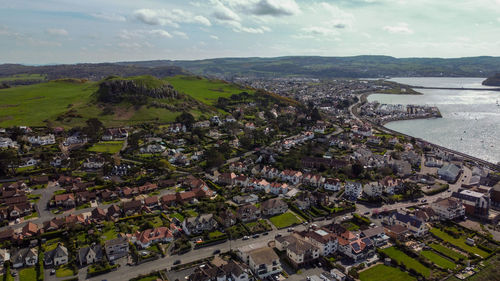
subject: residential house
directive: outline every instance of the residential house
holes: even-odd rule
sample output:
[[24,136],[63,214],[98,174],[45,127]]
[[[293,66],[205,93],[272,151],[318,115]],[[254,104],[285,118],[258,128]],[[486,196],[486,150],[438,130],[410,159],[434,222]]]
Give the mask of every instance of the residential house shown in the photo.
[[393,239],[401,241],[405,241],[410,235],[408,228],[403,225],[396,224],[394,225],[387,226],[383,229],[387,235]]
[[285,183],[272,182],[270,186],[270,192],[276,195],[282,194],[286,194],[289,190],[289,185]]
[[113,221],[116,220],[121,217],[121,210],[119,206],[116,205],[112,205],[108,207],[106,212],[106,216],[108,219]]
[[159,227],[151,229],[147,229],[141,232],[137,232],[136,234],[132,236],[132,242],[134,242],[139,246],[144,249],[155,243],[167,243],[173,241],[173,235],[170,229],[166,227]]
[[433,203],[431,205],[432,210],[443,220],[454,219],[462,217],[465,215],[465,208],[464,204],[457,199],[452,197],[448,198],[442,198],[437,200]]
[[252,250],[248,254],[248,265],[255,275],[259,278],[263,279],[267,277],[281,272],[282,268],[278,257],[274,250],[268,247],[263,247],[261,248]]
[[233,185],[235,184],[235,180],[237,176],[232,172],[230,173],[223,173],[219,174],[218,179],[218,183],[220,183],[226,185]]
[[65,194],[58,194],[54,196],[54,201],[56,205],[57,206],[67,208],[65,209],[74,208],[76,205],[76,203],[74,195],[71,193],[67,193]]
[[313,230],[306,232],[302,234],[305,238],[309,242],[319,248],[319,252],[321,256],[327,256],[336,252],[338,247],[338,240],[336,235],[326,229],[316,229],[318,230]]
[[288,236],[280,237],[276,238],[276,247],[279,249],[277,250],[286,251],[287,258],[295,268],[296,268],[315,262],[320,256],[320,248],[314,245],[296,233]]
[[249,276],[250,271],[246,265],[240,264],[232,260],[224,264],[213,266],[203,265],[195,269],[195,271],[190,275],[185,278],[189,281],[210,281],[214,280],[221,281],[250,281],[251,279],[250,274]]
[[341,253],[355,261],[360,261],[365,259],[373,254],[375,249],[373,242],[370,238],[361,238],[357,235],[353,234],[352,232],[348,230],[338,236],[338,249]]
[[133,201],[124,202],[123,205],[123,213],[127,216],[129,216],[140,212],[142,207],[142,202],[139,200],[131,200]]
[[198,217],[193,217],[187,218],[183,221],[182,228],[184,232],[188,235],[195,234],[199,234],[205,231],[209,231],[214,229],[217,227],[217,223],[214,218],[212,214],[205,214],[201,215],[196,216]]
[[251,195],[238,195],[233,197],[233,201],[238,204],[242,204],[255,203],[259,201],[259,197],[258,196],[254,194],[249,194]]
[[236,224],[237,218],[237,217],[233,212],[231,209],[223,209],[219,214],[220,219],[221,219],[224,226],[226,227],[230,227]]
[[386,234],[383,227],[377,226],[376,227],[370,228],[362,231],[361,233],[361,237],[365,237],[371,239],[376,247],[380,247],[386,245],[388,242],[389,238]]
[[340,190],[342,188],[342,184],[339,179],[329,178],[327,178],[324,183],[323,188],[326,190],[335,192]]
[[362,184],[358,182],[347,181],[344,186],[345,189],[344,194],[344,198],[347,198],[348,200],[355,201],[359,198],[362,192]]
[[261,203],[261,207],[262,215],[267,216],[272,216],[285,213],[288,209],[288,207],[287,203],[282,200],[278,198],[272,198]]
[[247,204],[247,205],[240,206],[237,211],[237,218],[241,220],[243,222],[253,221],[258,219],[261,217],[261,213],[260,209],[256,207],[257,206],[251,204]]
[[105,163],[104,159],[100,157],[90,157],[92,158],[87,158],[82,165],[84,169],[91,169],[91,170],[95,169],[99,169],[103,167]]
[[426,235],[428,232],[428,228],[425,223],[425,222],[414,216],[397,212],[394,212],[389,218],[390,223],[393,224],[397,224],[405,226],[414,236],[419,237]]
[[186,126],[180,123],[174,123],[176,124],[172,124],[169,128],[169,132],[171,133],[175,133],[186,132]]
[[93,245],[81,248],[78,250],[77,259],[78,264],[81,266],[89,265],[94,263],[99,262],[103,259],[103,253],[101,245],[97,244],[93,244]]
[[28,138],[28,142],[29,142],[33,145],[37,145],[42,146],[55,144],[55,136],[52,134],[50,134],[46,136],[31,136]]
[[106,241],[105,244],[105,251],[108,258],[111,261],[118,259],[127,255],[128,254],[129,246],[127,238],[124,236],[120,236],[120,237]]
[[34,248],[23,248],[18,250],[12,254],[11,255],[11,261],[13,268],[18,268],[26,266],[33,266],[37,264],[38,260],[38,250],[35,246]]
[[68,251],[66,247],[59,243],[55,249],[44,253],[44,264],[47,266],[57,266],[62,265],[68,263],[69,257]]
[[456,182],[461,172],[462,172],[460,167],[454,164],[447,164],[449,165],[444,165],[439,169],[437,173],[440,179],[442,179],[451,183],[452,183]]
[[468,215],[482,217],[486,218],[489,216],[489,212],[491,204],[490,194],[471,190],[460,190],[457,192],[453,192],[452,196],[460,200],[465,208],[465,213]]
[[102,140],[106,141],[119,140],[123,140],[127,138],[128,137],[128,133],[126,129],[120,128],[111,128],[106,130],[102,137]]

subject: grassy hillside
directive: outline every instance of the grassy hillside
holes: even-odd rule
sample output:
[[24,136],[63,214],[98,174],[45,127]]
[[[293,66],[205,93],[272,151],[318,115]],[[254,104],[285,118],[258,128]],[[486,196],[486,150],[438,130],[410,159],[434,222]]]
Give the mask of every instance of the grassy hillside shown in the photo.
[[16,125],[32,125],[30,126],[45,125],[44,120],[55,120],[61,114],[67,111],[69,107],[81,107],[87,103],[97,88],[95,83],[76,83],[60,81],[54,81],[46,83],[26,86],[23,86],[0,90],[0,126],[4,127]]
[[56,126],[71,127],[84,125],[86,120],[93,117],[97,117],[107,126],[117,126],[155,121],[160,123],[171,122],[180,114],[182,109],[187,109],[196,117],[203,115],[210,116],[216,109],[210,106],[215,103],[219,97],[227,97],[245,91],[253,94],[253,91],[241,88],[236,85],[226,83],[222,81],[186,76],[179,76],[167,78],[163,81],[150,76],[138,76],[129,78],[113,77],[108,79],[121,79],[127,81],[132,80],[136,83],[150,89],[167,85],[166,81],[172,85],[177,92],[186,94],[175,98],[156,99],[145,96],[146,103],[139,106],[129,100],[122,101],[118,103],[105,103],[97,101],[96,93],[99,88],[99,82],[91,82],[75,79],[60,80],[25,86],[21,86],[0,90],[0,127],[7,127],[16,125],[43,126],[47,125]]
[[245,91],[252,94],[254,91],[232,84],[219,80],[210,80],[195,76],[176,76],[174,77],[169,77],[164,80],[168,81],[178,91],[188,95],[200,101],[209,105],[214,105],[219,97],[225,97],[227,98],[234,94],[237,94]]

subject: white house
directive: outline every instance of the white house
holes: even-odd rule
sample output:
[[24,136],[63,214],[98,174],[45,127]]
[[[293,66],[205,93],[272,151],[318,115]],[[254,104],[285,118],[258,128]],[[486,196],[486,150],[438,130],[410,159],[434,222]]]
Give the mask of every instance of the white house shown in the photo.
[[449,197],[451,198],[445,198],[436,200],[435,202],[431,204],[431,208],[433,209],[435,213],[439,215],[440,218],[444,220],[449,219],[453,219],[465,216],[465,207],[461,201],[455,198]]

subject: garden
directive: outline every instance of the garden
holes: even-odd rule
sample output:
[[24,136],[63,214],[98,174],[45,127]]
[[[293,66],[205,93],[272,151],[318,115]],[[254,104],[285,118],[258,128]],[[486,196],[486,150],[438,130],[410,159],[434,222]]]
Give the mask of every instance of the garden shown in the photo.
[[406,272],[404,272],[397,268],[380,264],[370,268],[359,273],[359,279],[362,281],[384,281],[388,280],[395,281],[413,281],[417,279],[413,277]]
[[430,275],[430,269],[419,262],[415,259],[409,256],[403,252],[394,247],[391,247],[380,250],[386,255],[400,264],[404,265],[408,270],[412,269],[421,274],[425,277],[428,278]]
[[280,215],[275,216],[270,218],[271,223],[279,229],[289,227],[294,225],[299,224],[303,221],[302,220],[292,213],[288,211]]

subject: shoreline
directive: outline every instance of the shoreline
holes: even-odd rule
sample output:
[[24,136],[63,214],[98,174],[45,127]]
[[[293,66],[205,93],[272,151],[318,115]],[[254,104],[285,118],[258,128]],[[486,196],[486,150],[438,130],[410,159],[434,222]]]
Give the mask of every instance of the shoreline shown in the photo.
[[[500,165],[489,161],[472,156],[468,154],[451,149],[425,140],[421,138],[412,136],[407,134],[390,129],[384,126],[385,124],[381,125],[360,116],[358,112],[359,106],[367,102],[367,97],[372,94],[381,94],[379,93],[373,92],[371,93],[366,93],[362,94],[358,102],[351,108],[351,112],[357,119],[361,120],[370,124],[375,128],[383,132],[389,133],[395,135],[403,136],[407,138],[413,138],[429,145],[447,152],[455,154],[464,158],[464,160],[468,160],[482,165],[486,166],[495,171],[500,172]],[[431,119],[429,118],[417,118],[420,119]],[[406,121],[404,120],[395,120],[398,121]]]

